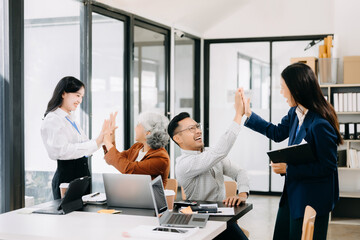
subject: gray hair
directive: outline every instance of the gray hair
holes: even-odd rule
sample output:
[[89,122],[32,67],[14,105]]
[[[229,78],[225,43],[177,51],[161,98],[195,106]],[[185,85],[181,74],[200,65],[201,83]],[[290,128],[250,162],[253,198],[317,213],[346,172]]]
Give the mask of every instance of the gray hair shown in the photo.
[[157,113],[151,112],[143,112],[145,113],[141,113],[138,117],[138,123],[141,124],[144,128],[146,132],[148,131],[151,133],[146,137],[147,141],[147,144],[153,149],[157,149],[163,147],[164,147],[168,144],[169,140],[169,136],[167,132],[167,128],[169,121],[166,117]]

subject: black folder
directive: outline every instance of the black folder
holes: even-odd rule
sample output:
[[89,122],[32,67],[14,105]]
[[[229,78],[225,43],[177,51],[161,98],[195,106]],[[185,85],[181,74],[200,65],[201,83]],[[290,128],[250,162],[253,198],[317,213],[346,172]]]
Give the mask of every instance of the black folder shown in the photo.
[[311,146],[307,143],[305,144],[295,145],[280,149],[272,151],[267,152],[268,155],[272,162],[277,163],[284,163],[296,165],[299,164],[303,164],[311,162],[316,161],[316,158],[312,151]]

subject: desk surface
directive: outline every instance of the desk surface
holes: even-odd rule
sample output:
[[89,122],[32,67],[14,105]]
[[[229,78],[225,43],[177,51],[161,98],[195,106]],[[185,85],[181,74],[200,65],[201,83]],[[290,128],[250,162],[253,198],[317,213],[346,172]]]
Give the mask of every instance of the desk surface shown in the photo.
[[[144,236],[138,235],[142,233],[136,233],[132,230],[141,225],[151,226],[155,227],[158,226],[158,219],[154,217],[127,215],[118,214],[114,215],[110,214],[103,214],[88,212],[81,212],[77,211],[64,215],[56,215],[34,214],[25,213],[28,209],[21,209],[19,210],[10,212],[0,215],[0,239],[16,240],[41,240],[45,239],[49,240],[68,239],[80,239],[93,240],[105,239],[109,240],[128,239],[144,239]],[[189,239],[212,239],[226,229],[226,223],[217,221],[208,221],[205,228],[197,230],[193,235],[189,236]],[[165,236],[164,233],[157,233],[157,236],[151,235],[152,239],[159,239]],[[169,240],[169,235],[166,236]]]
[[[96,213],[97,210],[107,208],[107,205],[88,205],[84,207],[82,211],[77,211],[64,215],[28,214],[32,210],[42,208],[53,204],[52,201],[29,208],[21,209],[3,214],[0,214],[0,239],[36,240],[49,239],[118,239],[122,239],[128,234],[133,239],[144,239],[144,236],[140,237],[130,231],[141,225],[151,226],[155,227],[159,225],[158,220],[155,216],[154,210],[148,209],[143,209],[121,208],[122,213],[114,215]],[[211,216],[205,228],[197,230],[193,235],[189,236],[189,239],[212,239],[226,229],[226,223],[234,222],[252,209],[252,204],[247,203],[235,208],[235,216]],[[159,235],[157,235],[152,239],[160,239]],[[220,201],[217,206],[222,207],[223,205]],[[166,233],[156,233],[165,236]],[[209,202],[197,202],[200,203],[211,203]]]
[[[221,221],[229,223],[231,223],[236,221],[247,213],[251,210],[252,210],[253,206],[251,203],[246,203],[239,206],[234,207],[235,216],[211,216],[210,215],[209,220],[214,221]],[[124,214],[132,215],[147,216],[155,216],[155,211],[150,209],[146,209],[124,208],[115,208],[121,210],[123,215]],[[88,212],[96,212],[101,209],[107,208],[107,206],[105,205],[86,205],[83,209],[83,211]],[[210,204],[208,203],[213,203],[215,202],[198,201],[198,204],[204,204],[202,203]],[[218,206],[221,207],[227,207],[221,202],[217,202]],[[176,212],[179,210],[175,208],[174,211]]]

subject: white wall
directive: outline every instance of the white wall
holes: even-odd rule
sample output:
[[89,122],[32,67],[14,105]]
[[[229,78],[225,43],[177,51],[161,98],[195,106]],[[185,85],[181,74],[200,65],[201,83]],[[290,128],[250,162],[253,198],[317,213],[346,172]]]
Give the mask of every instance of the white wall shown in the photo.
[[217,38],[242,38],[253,37],[276,36],[307,35],[313,35],[334,33],[335,37],[334,46],[334,53],[336,57],[341,57],[351,55],[360,55],[360,32],[357,25],[360,23],[360,1],[356,0],[305,0],[301,1],[291,0],[274,0],[270,1],[258,0],[254,0],[240,8],[233,14],[228,16],[208,30],[203,33],[204,39]]
[[360,9],[360,1],[356,0],[334,0],[335,4],[334,5],[334,31],[335,35],[338,39],[337,48],[336,48],[338,56],[360,55],[360,29],[359,31],[360,15],[359,13]]
[[254,0],[248,4],[237,10],[237,12],[215,25],[209,30],[204,33],[204,38],[235,38],[273,36],[298,35],[320,34],[325,33],[331,33],[333,29],[333,12],[334,0],[304,0],[300,1],[294,0],[273,0],[269,1],[259,0]]

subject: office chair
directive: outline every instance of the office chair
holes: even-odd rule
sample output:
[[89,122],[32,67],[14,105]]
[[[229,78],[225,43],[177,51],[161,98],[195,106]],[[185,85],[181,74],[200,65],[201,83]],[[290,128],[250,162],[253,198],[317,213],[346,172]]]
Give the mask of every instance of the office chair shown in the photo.
[[175,199],[174,197],[175,201],[177,197],[178,183],[176,179],[168,179],[167,182],[165,189],[172,190],[175,192]]
[[302,236],[301,240],[313,240],[314,224],[316,216],[316,212],[312,207],[308,205],[305,209],[303,224],[302,229]]
[[224,181],[226,194],[226,197],[233,196],[237,194],[237,185],[235,181]]

